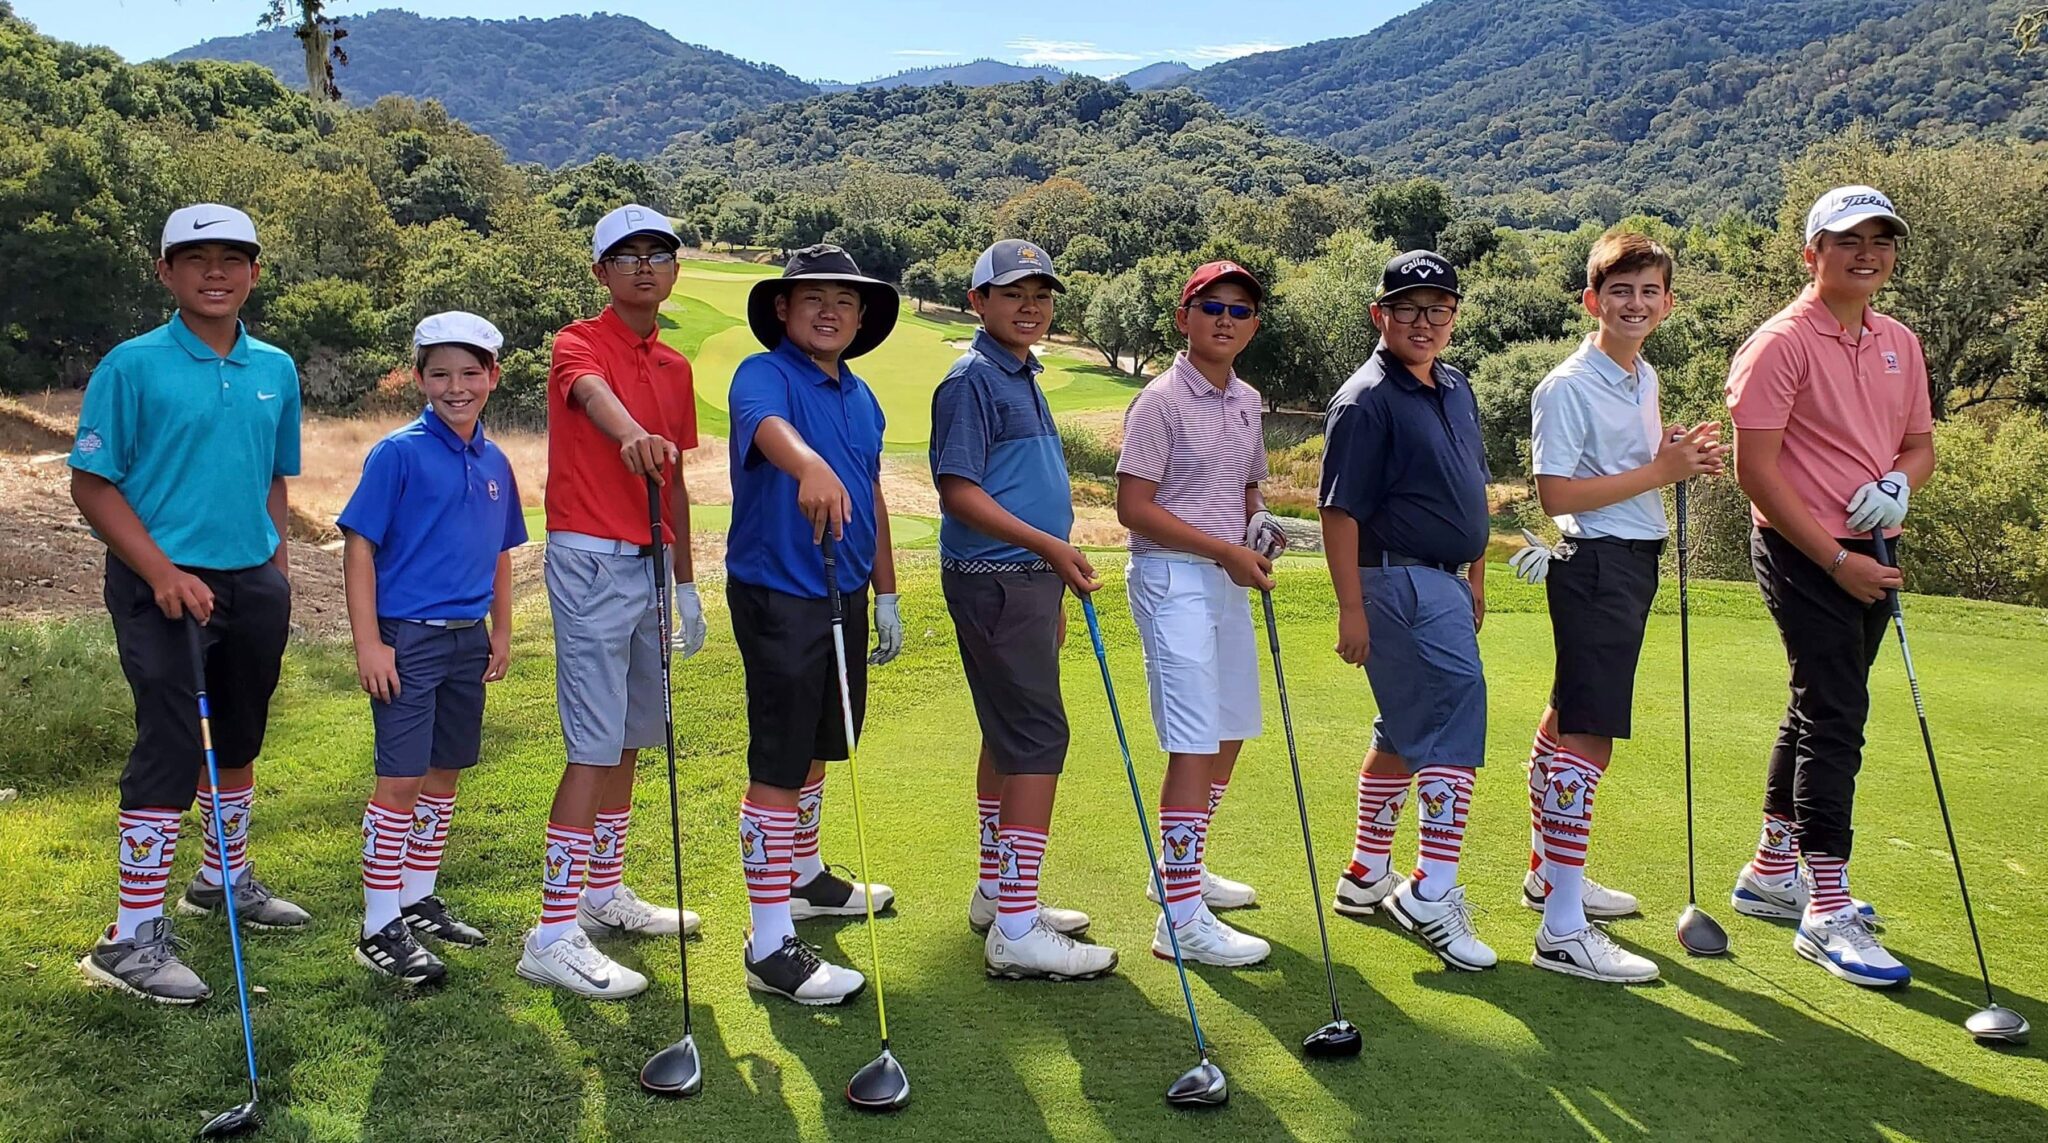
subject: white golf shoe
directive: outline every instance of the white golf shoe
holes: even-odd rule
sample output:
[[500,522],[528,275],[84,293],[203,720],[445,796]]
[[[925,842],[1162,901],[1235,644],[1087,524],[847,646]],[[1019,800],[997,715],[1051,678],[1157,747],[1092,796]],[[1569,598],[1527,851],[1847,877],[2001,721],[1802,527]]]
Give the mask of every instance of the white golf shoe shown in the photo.
[[1655,962],[1624,949],[1616,943],[1599,927],[1590,924],[1577,932],[1561,936],[1552,935],[1547,928],[1539,925],[1530,962],[1536,967],[1598,981],[1628,984],[1655,981],[1660,973]]
[[1494,967],[1498,960],[1495,952],[1478,938],[1472,926],[1471,910],[1462,885],[1453,886],[1441,901],[1427,901],[1416,895],[1413,877],[1401,881],[1387,899],[1387,909],[1403,927],[1420,938],[1451,968],[1467,971],[1479,971]]
[[568,933],[542,948],[535,948],[536,929],[527,933],[515,971],[521,977],[533,982],[560,987],[590,1000],[623,1000],[644,992],[649,983],[643,975],[612,960],[594,946],[585,932],[573,927]]
[[1240,932],[1218,919],[1208,907],[1203,906],[1186,922],[1174,927],[1169,938],[1167,917],[1162,913],[1156,924],[1151,950],[1158,958],[1171,959],[1176,938],[1182,959],[1222,967],[1243,967],[1259,963],[1270,956],[1270,943],[1256,936]]
[[742,943],[747,988],[777,995],[808,1006],[822,1006],[842,1003],[865,987],[865,978],[859,971],[825,962],[816,949],[794,936],[786,937],[775,951],[757,960],[753,957],[751,935]]
[[802,883],[792,885],[790,893],[790,914],[793,922],[828,916],[864,916],[869,910],[869,898],[873,903],[873,911],[881,912],[890,908],[894,900],[893,890],[888,885],[855,881],[840,877],[830,868]]
[[[1587,917],[1607,919],[1626,916],[1638,912],[1639,902],[1634,895],[1605,886],[1586,876],[1582,881],[1582,908]],[[1544,910],[1548,888],[1536,871],[1528,871],[1523,884],[1522,901],[1524,907],[1539,913]]]
[[[1739,874],[1730,898],[1733,909],[1739,914],[1760,919],[1797,921],[1803,919],[1811,888],[1810,880],[1803,871],[1798,876],[1778,881],[1767,880],[1755,874],[1749,865],[1745,865]],[[1867,926],[1878,926],[1883,922],[1870,902],[1851,897],[1852,904]]]
[[642,936],[673,936],[682,926],[686,935],[693,935],[701,928],[701,918],[692,911],[654,905],[639,898],[630,887],[620,885],[610,900],[600,907],[592,908],[586,895],[579,899],[578,922],[583,931],[595,937]]
[[[1202,900],[1210,909],[1231,909],[1247,907],[1255,903],[1257,897],[1256,890],[1250,885],[1217,875],[1205,868],[1203,873]],[[1158,889],[1156,881],[1148,880],[1145,894],[1148,900],[1158,904]]]
[[1882,947],[1855,906],[1851,905],[1816,921],[1802,919],[1794,938],[1794,949],[1800,955],[1820,965],[1839,978],[1870,988],[1888,988],[1909,984],[1911,971]]
[[[1040,902],[1038,915],[1054,931],[1070,937],[1077,937],[1085,933],[1091,923],[1089,915],[1081,911],[1057,907]],[[972,894],[968,913],[970,926],[975,933],[985,935],[995,923],[999,910],[999,903],[997,899],[984,896],[978,888]]]
[[1382,907],[1401,879],[1391,871],[1369,884],[1352,876],[1347,869],[1338,880],[1332,906],[1337,913],[1353,917],[1371,916]]
[[1110,971],[1117,964],[1117,955],[1114,949],[1077,942],[1053,928],[1042,910],[1030,929],[1020,938],[1007,938],[998,927],[991,927],[985,939],[986,973],[991,977],[1011,979],[1042,979],[1054,981],[1091,980]]

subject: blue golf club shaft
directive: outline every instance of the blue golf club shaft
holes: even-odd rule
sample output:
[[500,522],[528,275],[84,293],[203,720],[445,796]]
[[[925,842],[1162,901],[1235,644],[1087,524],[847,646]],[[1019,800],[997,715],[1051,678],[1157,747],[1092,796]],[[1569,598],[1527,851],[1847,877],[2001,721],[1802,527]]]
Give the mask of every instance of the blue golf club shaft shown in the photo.
[[229,851],[219,789],[219,769],[210,731],[210,704],[207,689],[204,656],[198,622],[187,617],[186,629],[197,701],[199,727],[209,785],[214,839],[222,860],[223,874],[223,902],[229,930],[251,1102],[258,1100],[258,1083],[247,987],[235,900],[234,876],[228,860]]

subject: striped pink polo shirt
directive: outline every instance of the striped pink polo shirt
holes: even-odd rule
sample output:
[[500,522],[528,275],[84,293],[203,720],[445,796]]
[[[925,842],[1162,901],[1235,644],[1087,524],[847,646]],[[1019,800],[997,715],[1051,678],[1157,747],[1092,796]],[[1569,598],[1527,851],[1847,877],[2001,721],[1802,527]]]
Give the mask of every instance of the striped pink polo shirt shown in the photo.
[[[1245,492],[1268,476],[1259,393],[1233,373],[1225,389],[1219,389],[1189,363],[1184,352],[1137,396],[1126,413],[1123,442],[1116,471],[1159,484],[1156,502],[1183,521],[1214,538],[1235,544],[1243,543],[1246,527]],[[1129,547],[1134,556],[1163,550],[1164,546],[1137,532],[1130,532]]]

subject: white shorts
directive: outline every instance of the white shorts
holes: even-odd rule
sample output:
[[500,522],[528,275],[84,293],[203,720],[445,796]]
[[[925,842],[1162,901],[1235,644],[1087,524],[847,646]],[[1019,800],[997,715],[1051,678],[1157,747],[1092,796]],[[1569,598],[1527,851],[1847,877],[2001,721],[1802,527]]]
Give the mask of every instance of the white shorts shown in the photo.
[[1214,754],[1223,742],[1257,738],[1263,728],[1258,655],[1246,588],[1235,585],[1219,565],[1193,556],[1149,555],[1135,556],[1127,569],[1127,597],[1143,646],[1152,716],[1161,749],[1170,753]]

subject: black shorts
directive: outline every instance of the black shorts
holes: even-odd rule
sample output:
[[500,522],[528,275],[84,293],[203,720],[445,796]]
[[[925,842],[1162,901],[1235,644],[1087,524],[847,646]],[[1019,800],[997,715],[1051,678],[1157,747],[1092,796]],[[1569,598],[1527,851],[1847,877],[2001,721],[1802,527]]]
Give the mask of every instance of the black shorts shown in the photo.
[[1569,559],[1552,558],[1545,582],[1555,645],[1555,670],[1551,703],[1556,711],[1558,732],[1626,739],[1631,735],[1633,688],[1647,617],[1658,586],[1660,541],[1625,541],[1600,538],[1568,539],[1563,542],[1576,547]]
[[954,623],[964,670],[984,743],[998,772],[1005,774],[1057,774],[1062,771],[1070,740],[1060,687],[1060,621],[1065,587],[1056,572],[1021,571],[984,574],[945,570],[941,577],[943,594]]
[[[136,740],[120,780],[120,808],[188,809],[205,768],[187,627],[191,620],[170,621],[157,606],[149,584],[110,552],[107,558],[103,597],[112,620],[121,666],[133,694]],[[230,571],[183,568],[203,581],[215,595],[210,621],[198,629],[205,662],[212,739],[219,768],[234,769],[250,765],[260,752],[290,624],[290,586],[276,566],[267,562],[252,568]]]
[[[800,790],[807,780],[812,760],[835,761],[848,758],[837,678],[829,599],[804,598],[728,579],[726,593],[735,639],[743,663],[749,726],[748,767],[750,780],[785,790]],[[844,595],[844,627],[849,691],[856,735],[862,727],[866,700],[867,636],[867,592],[866,588]]]
[[375,740],[374,760],[377,777],[423,778],[429,769],[456,770],[472,767],[479,759],[485,692],[483,677],[489,665],[490,647],[488,627],[481,622],[459,627],[436,626],[404,620],[379,619],[380,638],[393,648],[400,692],[390,703],[370,699]]

